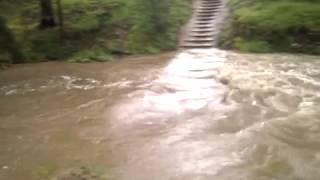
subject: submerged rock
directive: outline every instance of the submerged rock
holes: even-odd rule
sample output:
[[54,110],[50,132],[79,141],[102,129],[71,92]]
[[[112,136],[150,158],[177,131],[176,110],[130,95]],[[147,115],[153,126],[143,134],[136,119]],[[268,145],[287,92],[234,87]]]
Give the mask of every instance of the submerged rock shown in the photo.
[[90,168],[84,166],[79,168],[73,169],[63,173],[57,177],[52,180],[110,180],[106,176],[100,173],[95,172],[95,171]]
[[230,78],[226,77],[221,77],[219,80],[222,84],[227,85],[230,83]]

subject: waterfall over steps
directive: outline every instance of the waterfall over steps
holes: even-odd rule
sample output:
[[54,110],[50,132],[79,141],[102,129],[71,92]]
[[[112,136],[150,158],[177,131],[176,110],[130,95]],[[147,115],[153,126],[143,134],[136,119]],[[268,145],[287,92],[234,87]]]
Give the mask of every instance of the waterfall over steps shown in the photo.
[[225,5],[223,0],[199,0],[195,2],[193,14],[188,24],[185,28],[185,32],[182,37],[180,41],[180,48],[209,48],[213,47],[217,44],[217,40],[221,25],[222,21],[222,16]]

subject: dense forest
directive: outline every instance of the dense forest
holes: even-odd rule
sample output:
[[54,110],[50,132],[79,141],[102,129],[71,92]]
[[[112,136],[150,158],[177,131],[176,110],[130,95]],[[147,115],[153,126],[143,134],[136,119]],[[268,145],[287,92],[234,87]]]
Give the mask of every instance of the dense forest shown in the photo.
[[161,1],[149,0],[45,0],[1,0],[0,5],[1,9],[0,14],[1,47],[0,60],[5,61],[11,60],[15,63],[34,61],[57,60],[84,61],[104,61],[110,59],[113,53],[120,54],[143,53],[156,53],[162,51],[175,49],[176,45],[179,28],[189,18],[191,10],[191,0],[163,0]]

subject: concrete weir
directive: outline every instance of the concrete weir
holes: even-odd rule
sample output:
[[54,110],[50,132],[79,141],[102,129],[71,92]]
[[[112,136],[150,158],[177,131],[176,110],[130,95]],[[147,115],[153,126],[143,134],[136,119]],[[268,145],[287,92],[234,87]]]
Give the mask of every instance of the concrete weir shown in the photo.
[[209,48],[214,47],[217,43],[217,39],[221,26],[224,16],[225,5],[223,0],[195,0],[194,5],[193,14],[189,22],[185,27],[179,44],[181,48]]

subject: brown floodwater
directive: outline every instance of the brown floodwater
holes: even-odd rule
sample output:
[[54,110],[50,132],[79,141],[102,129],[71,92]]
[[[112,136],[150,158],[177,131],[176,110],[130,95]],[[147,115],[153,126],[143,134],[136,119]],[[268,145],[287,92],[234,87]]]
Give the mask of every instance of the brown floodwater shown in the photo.
[[319,180],[320,173],[320,56],[281,54],[242,54],[214,49],[194,49],[152,56],[137,56],[106,63],[95,63],[83,64],[55,62],[22,65],[18,65],[0,72],[0,180],[167,180]]

